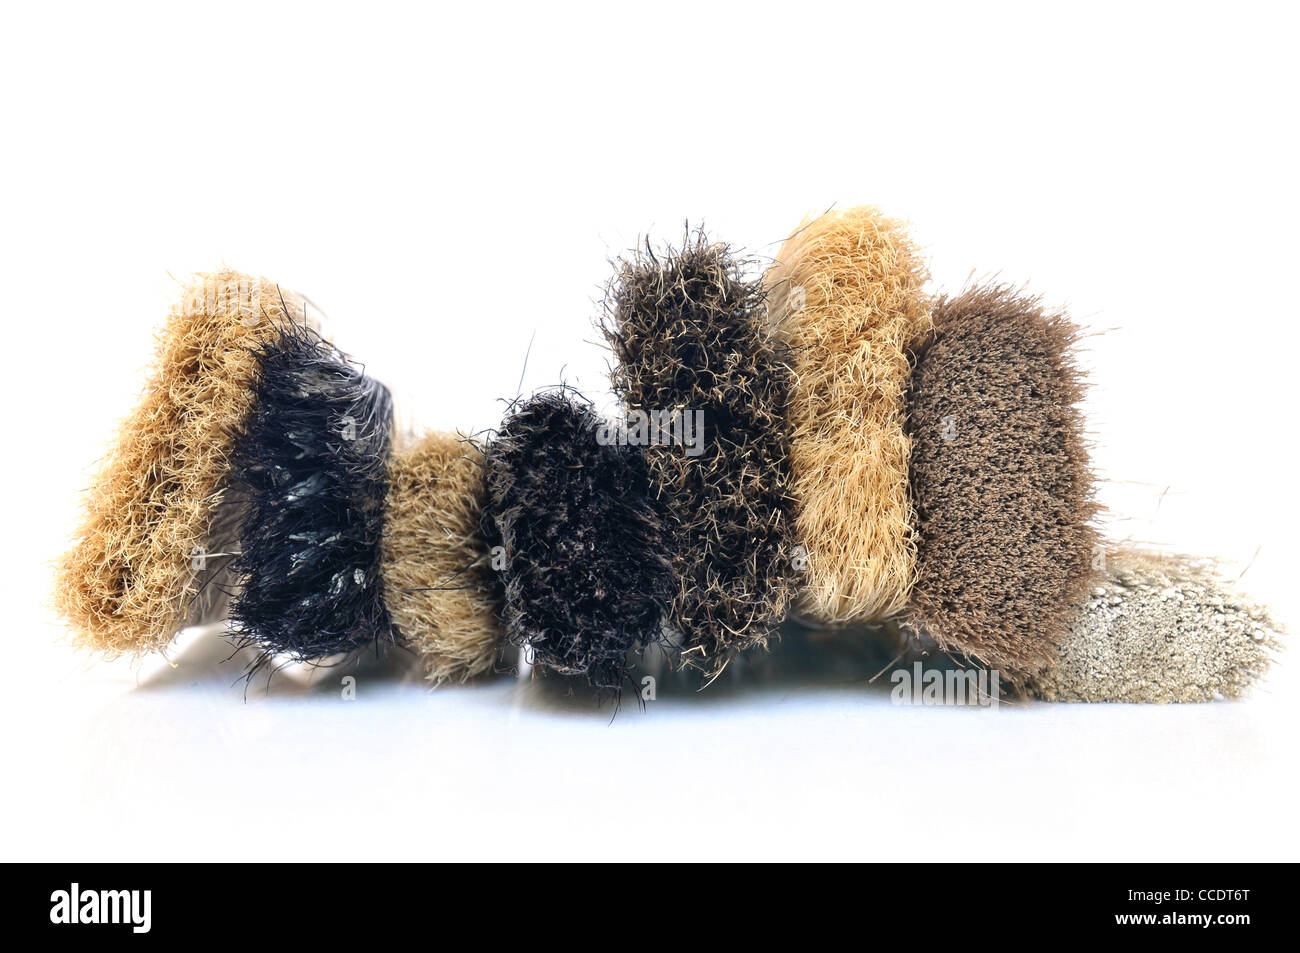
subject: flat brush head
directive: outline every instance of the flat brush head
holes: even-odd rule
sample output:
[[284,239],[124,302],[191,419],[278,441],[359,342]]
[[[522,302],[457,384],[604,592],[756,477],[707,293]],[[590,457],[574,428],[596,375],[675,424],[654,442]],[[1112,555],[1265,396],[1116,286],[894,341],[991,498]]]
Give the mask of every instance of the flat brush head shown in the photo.
[[389,465],[382,568],[386,601],[392,620],[407,643],[422,656],[428,680],[435,684],[453,680],[462,681],[491,671],[500,649],[501,630],[498,617],[497,582],[490,568],[489,545],[479,530],[487,492],[480,444],[452,434],[430,432],[394,452]]
[[908,345],[930,329],[929,301],[923,290],[928,274],[903,225],[869,206],[828,213],[805,222],[783,245],[765,278],[776,337],[788,349],[795,377],[787,415],[791,438],[791,467],[797,534],[808,555],[799,608],[826,623],[871,622],[888,618],[905,608],[915,572],[914,515],[908,489],[909,442],[903,430],[903,396],[910,370]]
[[1038,671],[1051,659],[1089,585],[1096,543],[1094,488],[1079,405],[1085,387],[1072,353],[1080,331],[1064,314],[1045,310],[1038,299],[1006,285],[985,285],[935,303],[933,336],[920,349],[907,397],[912,493],[917,515],[917,573],[906,625],[933,638],[943,650],[966,656],[1015,678]]
[[587,678],[596,688],[618,691],[628,677],[627,654],[661,638],[663,614],[674,585],[663,523],[650,498],[648,468],[638,448],[602,441],[602,422],[588,404],[564,390],[544,392],[514,405],[486,449],[488,505],[484,513],[484,536],[503,547],[504,634],[511,643],[528,648],[539,669]]
[[255,352],[260,371],[253,407],[233,452],[232,491],[246,510],[233,569],[241,587],[232,604],[231,623],[238,643],[259,648],[264,662],[277,655],[293,661],[307,661],[395,640],[384,600],[380,567],[392,408],[389,392],[309,328],[287,325]]
[[80,645],[112,655],[163,650],[179,629],[212,614],[207,597],[218,592],[213,583],[230,559],[221,540],[228,538],[229,520],[220,519],[233,444],[254,403],[259,364],[254,349],[288,322],[306,320],[303,300],[268,281],[231,271],[197,276],[173,308],[159,334],[152,368],[138,405],[122,423],[115,442],[85,496],[83,516],[73,548],[57,563],[55,603]]
[[697,445],[688,445],[679,426],[678,440],[657,441],[645,447],[654,496],[661,502],[673,541],[675,588],[671,620],[684,636],[683,660],[713,675],[737,650],[764,645],[785,616],[793,591],[795,552],[790,493],[789,440],[785,418],[792,375],[785,356],[771,342],[762,287],[744,277],[741,263],[725,245],[711,243],[699,232],[677,249],[646,250],[621,263],[607,291],[603,332],[616,358],[613,386],[631,411],[679,413]]

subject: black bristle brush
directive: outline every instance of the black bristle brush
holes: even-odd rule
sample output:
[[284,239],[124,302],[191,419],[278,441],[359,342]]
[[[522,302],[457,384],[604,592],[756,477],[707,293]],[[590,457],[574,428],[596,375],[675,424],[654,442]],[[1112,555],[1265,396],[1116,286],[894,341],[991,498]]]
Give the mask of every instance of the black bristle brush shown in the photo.
[[615,444],[601,438],[605,424],[588,403],[566,389],[555,389],[515,403],[485,450],[487,497],[482,526],[488,542],[503,547],[504,633],[509,643],[526,648],[540,670],[585,677],[595,688],[618,692],[628,679],[628,654],[662,639],[663,614],[674,585],[663,522],[650,496],[648,469],[639,448]]
[[240,584],[231,607],[231,629],[237,644],[258,648],[263,654],[253,670],[275,657],[304,662],[396,641],[384,600],[380,569],[392,410],[390,392],[310,328],[288,325],[256,351],[260,369],[254,408],[234,448],[231,476],[234,495],[246,512],[232,569]]

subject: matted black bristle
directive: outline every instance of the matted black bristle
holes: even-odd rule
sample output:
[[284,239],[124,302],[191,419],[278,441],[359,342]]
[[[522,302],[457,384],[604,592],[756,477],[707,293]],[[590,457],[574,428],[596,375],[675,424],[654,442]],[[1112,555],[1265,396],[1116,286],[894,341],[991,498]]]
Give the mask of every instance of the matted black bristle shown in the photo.
[[504,634],[511,643],[530,649],[534,663],[543,670],[584,677],[596,688],[618,691],[628,678],[627,654],[661,639],[664,610],[674,585],[662,519],[649,496],[649,472],[639,448],[601,441],[602,421],[587,402],[563,388],[539,393],[514,405],[484,452],[488,497],[483,519],[484,536],[504,547]]
[[289,326],[257,351],[260,373],[254,408],[235,447],[231,476],[236,495],[247,509],[232,570],[240,588],[231,605],[231,627],[238,644],[259,648],[263,653],[254,670],[275,656],[303,662],[396,640],[383,598],[380,565],[392,407],[389,391],[310,328]]

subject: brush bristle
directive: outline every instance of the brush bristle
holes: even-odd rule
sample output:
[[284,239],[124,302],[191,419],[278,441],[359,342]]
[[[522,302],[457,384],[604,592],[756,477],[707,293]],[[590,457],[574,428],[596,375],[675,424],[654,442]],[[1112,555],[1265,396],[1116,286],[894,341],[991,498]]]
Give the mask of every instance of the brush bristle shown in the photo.
[[914,514],[908,491],[909,442],[903,430],[903,395],[910,372],[908,345],[930,329],[929,303],[923,291],[927,272],[903,225],[868,206],[829,213],[806,222],[785,242],[765,278],[777,338],[789,349],[795,377],[788,415],[791,438],[791,467],[797,534],[808,555],[799,608],[827,623],[869,622],[888,618],[905,608],[915,572]]
[[725,245],[709,243],[702,232],[686,238],[681,249],[646,250],[621,263],[608,289],[603,331],[617,361],[613,375],[614,388],[631,411],[695,413],[703,428],[693,449],[682,442],[646,446],[653,493],[660,502],[672,535],[676,589],[670,616],[684,637],[682,660],[713,675],[737,651],[765,644],[786,615],[791,596],[795,544],[789,510],[789,445],[785,416],[791,380],[791,369],[771,343],[762,287],[743,278],[742,266]]
[[395,640],[384,601],[380,568],[392,406],[387,388],[364,375],[361,369],[310,329],[291,325],[255,352],[259,367],[256,401],[234,451],[232,473],[234,491],[247,510],[233,570],[241,585],[231,609],[232,628],[240,644],[256,646],[265,661],[276,655],[292,661],[309,661]]
[[1085,606],[1072,617],[1059,649],[1059,658],[1028,682],[1028,690],[1044,700],[1063,702],[1118,702],[1141,703],[1196,702],[1240,698],[1265,675],[1281,645],[1282,627],[1260,606],[1220,578],[1213,564],[1201,560],[1121,549],[1112,556],[1106,573],[1097,580]]
[[206,620],[222,608],[215,582],[228,562],[225,533],[216,514],[223,509],[232,446],[254,403],[259,364],[253,349],[287,322],[306,320],[302,300],[263,279],[226,271],[197,277],[171,311],[158,336],[152,370],[137,408],[122,422],[114,445],[88,489],[75,545],[58,563],[55,603],[81,645],[111,655],[162,650],[183,625]]
[[463,681],[491,671],[499,653],[501,636],[495,579],[489,565],[489,546],[479,530],[486,496],[481,447],[474,441],[444,433],[431,432],[395,451],[390,462],[382,566],[387,607],[400,634],[423,659],[428,680],[436,685],[446,681]]
[[1079,403],[1086,389],[1072,352],[1080,330],[1062,313],[1045,311],[1038,299],[1008,286],[978,286],[935,303],[933,337],[920,349],[908,396],[908,431],[912,439],[911,480],[918,521],[917,578],[905,624],[932,637],[944,651],[959,653],[1014,678],[1036,672],[1051,659],[1075,610],[1089,589],[1096,543],[1094,490]]
[[638,448],[603,442],[597,434],[603,423],[588,404],[564,391],[547,391],[514,405],[486,449],[488,502],[483,530],[489,542],[503,546],[504,634],[511,643],[527,648],[539,669],[587,678],[596,688],[618,691],[628,678],[627,655],[661,638],[664,609],[674,586],[663,523],[650,498],[648,469]]

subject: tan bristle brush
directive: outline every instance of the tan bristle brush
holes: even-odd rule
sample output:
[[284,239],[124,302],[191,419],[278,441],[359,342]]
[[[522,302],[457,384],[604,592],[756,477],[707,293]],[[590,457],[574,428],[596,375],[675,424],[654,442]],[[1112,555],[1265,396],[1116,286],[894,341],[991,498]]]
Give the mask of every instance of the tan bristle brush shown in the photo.
[[225,543],[239,517],[221,511],[233,442],[252,406],[259,363],[252,350],[286,321],[307,322],[303,299],[267,280],[228,270],[197,276],[171,310],[159,334],[151,372],[136,409],[123,421],[112,447],[86,491],[83,516],[73,546],[58,563],[55,602],[81,645],[110,655],[143,653],[164,648],[180,628],[219,614],[224,588],[211,583],[228,560]]
[[434,685],[447,681],[461,681],[490,672],[500,651],[499,601],[489,560],[491,550],[479,531],[486,490],[481,448],[474,440],[432,431],[395,450],[389,463],[382,568],[386,603],[398,631],[423,658],[427,677]]
[[874,622],[904,610],[916,573],[915,515],[908,488],[909,440],[903,428],[904,395],[910,371],[908,346],[931,329],[930,303],[923,289],[928,273],[904,226],[870,206],[826,213],[803,223],[783,244],[765,278],[775,339],[788,350],[794,378],[789,407],[791,485],[797,534],[808,555],[799,608],[824,623]]

